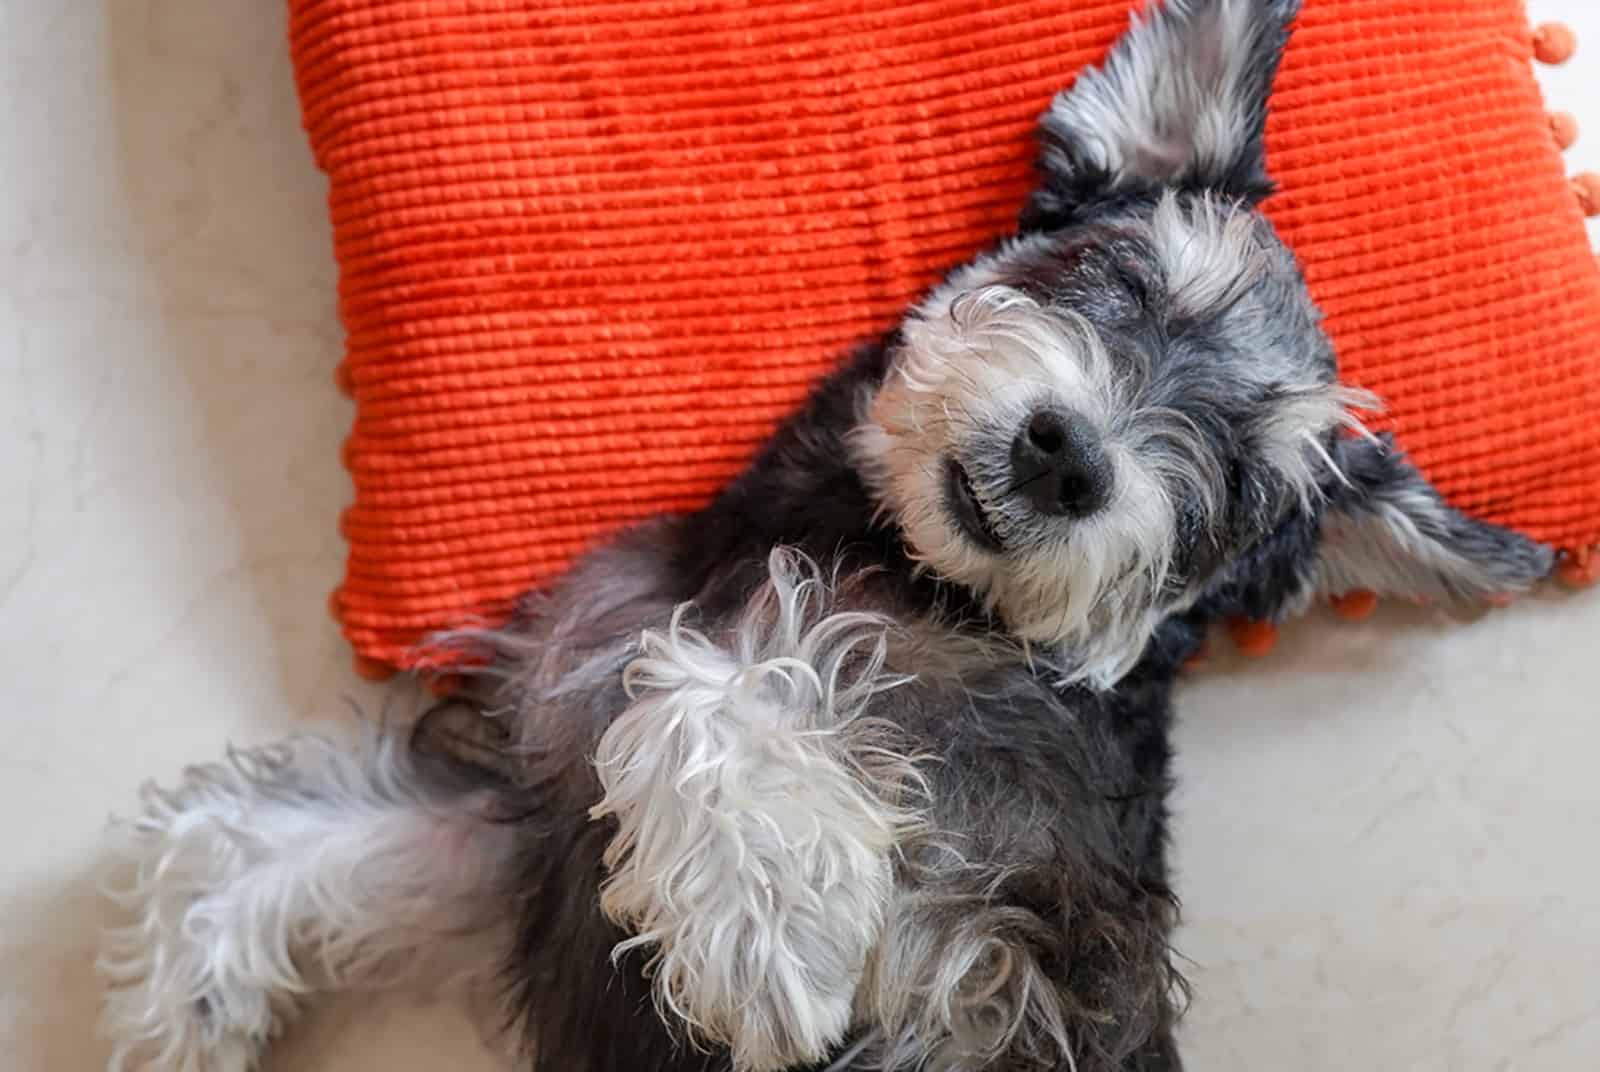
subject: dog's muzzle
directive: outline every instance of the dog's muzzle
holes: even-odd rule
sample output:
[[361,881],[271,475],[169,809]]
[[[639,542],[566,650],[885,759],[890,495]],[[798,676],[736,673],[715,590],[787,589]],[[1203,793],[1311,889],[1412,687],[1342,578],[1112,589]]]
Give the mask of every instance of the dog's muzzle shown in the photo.
[[[1063,408],[1035,410],[1019,430],[1010,448],[1010,483],[996,498],[1023,505],[1046,522],[1084,519],[1102,510],[1111,499],[1115,483],[1112,463],[1092,425],[1080,415]],[[945,504],[967,538],[976,545],[997,554],[1008,549],[968,470],[952,456],[945,461]]]

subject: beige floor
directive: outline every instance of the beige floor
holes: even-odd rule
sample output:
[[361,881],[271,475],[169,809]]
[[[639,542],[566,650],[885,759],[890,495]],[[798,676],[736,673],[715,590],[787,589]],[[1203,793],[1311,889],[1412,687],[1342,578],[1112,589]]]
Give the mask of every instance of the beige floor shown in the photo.
[[[137,782],[216,755],[225,741],[261,742],[293,729],[346,727],[345,697],[380,698],[354,680],[322,604],[342,561],[334,521],[349,492],[335,456],[351,412],[329,382],[340,344],[321,181],[303,148],[275,0],[0,0],[0,464],[0,682],[6,693],[0,760],[0,1069],[80,1072],[104,1061],[90,1028],[96,999],[89,964],[99,914],[91,880],[104,817],[128,805]],[[1224,669],[1190,691],[1183,735],[1178,856],[1190,919],[1182,938],[1198,994],[1186,1035],[1195,1070],[1574,1070],[1600,1067],[1600,595],[1542,600],[1464,624],[1394,613],[1361,628],[1308,622],[1269,663]],[[490,1068],[452,1013],[395,1006],[342,1010],[302,1032],[272,1067],[310,1072]],[[1600,66],[1553,75],[1553,96],[1586,116],[1592,137],[1573,163],[1600,164]],[[1536,14],[1562,16],[1588,30],[1590,64],[1600,64],[1600,14],[1588,0],[1535,0]]]

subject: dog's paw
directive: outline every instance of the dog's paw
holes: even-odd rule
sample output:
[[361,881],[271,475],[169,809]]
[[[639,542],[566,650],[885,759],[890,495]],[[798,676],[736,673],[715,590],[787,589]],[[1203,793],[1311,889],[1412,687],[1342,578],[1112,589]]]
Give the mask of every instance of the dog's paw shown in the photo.
[[[109,983],[103,1011],[102,1029],[113,1045],[110,1072],[137,1069],[153,1072],[249,1072],[256,1068],[271,1030],[271,1013],[265,998],[259,994],[223,996],[220,982],[204,976],[203,957],[177,943],[157,941],[140,956],[117,952],[102,957],[100,966]],[[187,975],[214,993],[196,996],[174,985],[178,976]]]
[[703,1038],[728,1045],[740,1072],[762,1072],[816,1062],[845,1036],[864,963],[879,934],[892,890],[894,845],[919,816],[907,803],[919,778],[914,765],[864,713],[872,696],[905,680],[883,670],[886,622],[869,614],[830,612],[821,582],[796,578],[797,565],[775,556],[772,585],[756,599],[734,642],[725,647],[675,621],[666,634],[647,633],[626,677],[636,700],[608,729],[597,750],[596,767],[605,796],[593,813],[619,824],[605,857],[610,873],[601,901],[609,917],[636,934],[618,952],[638,948],[651,953],[655,992],[664,1011]]
[[263,788],[290,758],[285,750],[233,756],[229,763],[190,769],[176,791],[145,786],[140,815],[113,828],[121,874],[108,881],[105,891],[129,919],[105,932],[98,968],[106,989],[101,1028],[113,1045],[111,1072],[138,1068],[168,1072],[250,1072],[286,1010],[273,1007],[285,1000],[262,981],[282,964],[268,946],[274,936],[253,933],[254,912],[237,885],[255,857],[247,814],[262,798]]
[[608,915],[637,935],[617,948],[619,955],[638,948],[649,955],[656,997],[663,1011],[703,1039],[727,1045],[739,1072],[767,1072],[817,1062],[845,1037],[857,983],[877,937],[893,881],[888,834],[890,827],[844,771],[817,770],[818,763],[796,764],[792,769],[731,773],[714,789],[701,777],[664,774],[665,793],[641,807],[608,797],[622,826],[602,902]]

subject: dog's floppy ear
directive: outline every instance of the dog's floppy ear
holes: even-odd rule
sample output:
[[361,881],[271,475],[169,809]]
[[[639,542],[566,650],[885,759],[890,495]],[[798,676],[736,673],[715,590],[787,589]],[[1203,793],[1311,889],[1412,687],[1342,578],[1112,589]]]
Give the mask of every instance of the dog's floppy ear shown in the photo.
[[1100,66],[1083,71],[1071,88],[1059,94],[1041,120],[1041,184],[1023,213],[1023,229],[1049,229],[1070,222],[1079,206],[1132,190],[1176,187],[1215,191],[1253,203],[1270,193],[1263,146],[1268,97],[1300,0],[1151,0]]
[[1202,625],[1232,617],[1278,622],[1303,611],[1317,597],[1337,596],[1359,590],[1415,601],[1475,603],[1524,591],[1550,575],[1555,560],[1550,549],[1511,531],[1470,518],[1448,505],[1386,436],[1341,439],[1328,453],[1336,469],[1306,510],[1293,510],[1269,533],[1228,564],[1208,584],[1188,618]]
[[1552,550],[1507,529],[1475,520],[1450,507],[1387,437],[1341,440],[1334,449],[1335,461],[1345,480],[1329,492],[1316,553],[1316,588],[1321,594],[1336,595],[1359,589],[1416,600],[1477,602],[1524,591],[1551,574],[1554,562]]

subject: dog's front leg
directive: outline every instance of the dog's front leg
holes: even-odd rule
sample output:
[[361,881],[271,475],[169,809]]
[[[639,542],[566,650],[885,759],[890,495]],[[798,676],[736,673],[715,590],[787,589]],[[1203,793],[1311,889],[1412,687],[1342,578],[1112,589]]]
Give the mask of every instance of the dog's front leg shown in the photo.
[[724,638],[716,639],[683,625],[683,607],[669,630],[644,636],[642,653],[627,669],[632,704],[603,735],[596,762],[605,794],[593,814],[614,819],[619,828],[606,856],[610,874],[603,900],[606,913],[638,935],[626,945],[649,947],[660,1006],[705,1039],[729,1045],[736,1068],[756,1072],[819,1060],[844,1036],[866,957],[878,938],[891,892],[895,841],[913,815],[903,802],[917,775],[911,762],[891,748],[870,715],[874,696],[907,680],[885,671],[889,624],[882,616],[839,609],[825,586],[798,557],[776,552],[769,563],[770,578]]

